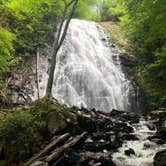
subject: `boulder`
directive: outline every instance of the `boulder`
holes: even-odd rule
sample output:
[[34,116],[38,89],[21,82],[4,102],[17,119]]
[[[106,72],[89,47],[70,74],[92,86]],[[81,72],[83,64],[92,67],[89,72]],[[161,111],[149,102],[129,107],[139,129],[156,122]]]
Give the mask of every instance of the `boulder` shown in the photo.
[[63,130],[67,127],[67,123],[62,114],[55,110],[56,111],[53,111],[49,113],[48,112],[47,118],[47,122],[48,130],[51,134],[55,134],[62,130]]
[[123,140],[129,140],[127,141],[135,140],[139,140],[135,135],[131,134],[125,134],[120,138]]
[[79,161],[80,163],[80,158],[79,154],[73,151],[69,151],[68,153],[65,153],[63,157],[55,163],[51,164],[53,165],[62,166],[74,166],[78,165]]
[[134,155],[135,155],[135,151],[131,148],[129,148],[129,149],[124,151],[125,155],[129,156]]
[[166,141],[166,127],[163,127],[158,129],[156,134],[157,136],[158,137],[164,141]]
[[159,152],[157,152],[154,158],[154,162],[153,165],[156,166],[165,166],[166,164],[166,149],[164,150],[163,150]]
[[120,116],[123,112],[115,109],[111,109],[113,110],[110,112],[110,117],[116,116]]
[[77,121],[78,119],[78,126],[83,130],[91,132],[96,130],[96,125],[95,120],[92,119],[88,117],[84,116],[78,116]]

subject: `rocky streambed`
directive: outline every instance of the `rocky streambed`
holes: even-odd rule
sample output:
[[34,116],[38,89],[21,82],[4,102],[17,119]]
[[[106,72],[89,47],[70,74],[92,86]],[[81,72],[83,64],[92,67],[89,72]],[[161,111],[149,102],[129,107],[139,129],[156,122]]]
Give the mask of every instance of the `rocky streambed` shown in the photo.
[[[161,120],[160,118],[156,119],[148,117],[141,117],[133,113],[115,110],[109,113],[104,113],[99,111],[74,108],[73,106],[72,110],[72,114],[77,114],[77,123],[71,128],[67,130],[70,135],[67,139],[63,140],[60,144],[56,145],[53,149],[48,151],[46,155],[42,155],[34,160],[28,160],[26,165],[37,166],[45,166],[49,165],[54,166],[107,166],[148,166],[164,166],[165,164],[166,154],[164,150],[166,148],[164,136],[164,129],[162,127],[162,132],[160,131],[161,127],[159,123]],[[54,130],[54,122],[50,125],[52,125],[52,130]],[[70,122],[70,116],[67,120],[67,122]],[[56,139],[64,135],[58,135]],[[156,124],[159,125],[157,131]],[[63,134],[67,131],[63,129]],[[49,147],[52,142],[45,147]],[[53,113],[51,117],[54,117]],[[38,154],[42,153],[40,151]]]

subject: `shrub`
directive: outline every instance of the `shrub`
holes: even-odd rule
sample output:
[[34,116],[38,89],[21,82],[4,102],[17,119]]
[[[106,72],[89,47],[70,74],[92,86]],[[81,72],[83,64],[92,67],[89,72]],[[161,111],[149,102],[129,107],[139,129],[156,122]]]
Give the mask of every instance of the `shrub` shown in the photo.
[[34,119],[32,115],[27,111],[15,111],[11,113],[10,113],[4,118],[0,120],[0,142],[4,149],[5,156],[7,161],[11,162],[11,161],[16,163],[20,161],[22,161],[28,157],[34,152],[38,145],[38,142],[40,142],[40,138],[41,139],[38,133],[37,126],[34,125]]

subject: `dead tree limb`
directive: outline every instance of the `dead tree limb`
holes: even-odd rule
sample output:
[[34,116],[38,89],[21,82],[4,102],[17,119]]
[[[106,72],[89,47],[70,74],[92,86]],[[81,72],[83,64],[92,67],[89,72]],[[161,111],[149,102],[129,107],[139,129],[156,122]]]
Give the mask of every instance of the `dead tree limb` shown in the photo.
[[67,133],[63,135],[62,135],[59,137],[55,139],[42,150],[31,158],[30,160],[26,162],[25,166],[28,166],[29,165],[36,160],[44,156],[45,155],[46,155],[52,150],[53,150],[56,145],[60,143],[65,141],[66,140],[71,136],[69,135],[71,134]]
[[52,154],[47,157],[45,161],[49,163],[59,158],[62,154],[62,153],[71,147],[77,144],[80,140],[84,138],[87,133],[88,132],[86,132],[82,133],[82,134],[77,136],[71,140],[71,141],[56,149],[52,152]]

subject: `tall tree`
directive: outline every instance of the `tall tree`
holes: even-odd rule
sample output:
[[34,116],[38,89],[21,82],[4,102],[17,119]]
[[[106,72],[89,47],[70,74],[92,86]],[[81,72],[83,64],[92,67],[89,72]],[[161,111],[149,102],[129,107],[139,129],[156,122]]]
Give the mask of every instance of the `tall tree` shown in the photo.
[[62,17],[59,24],[59,28],[58,30],[56,39],[53,44],[53,51],[51,65],[49,73],[49,77],[47,85],[46,93],[46,97],[50,98],[51,96],[52,87],[53,83],[54,76],[54,72],[56,64],[56,57],[59,50],[65,38],[68,28],[70,21],[73,15],[75,10],[78,3],[78,0],[72,0],[68,2],[65,0],[63,0],[64,4],[65,5],[64,10],[62,14]]

